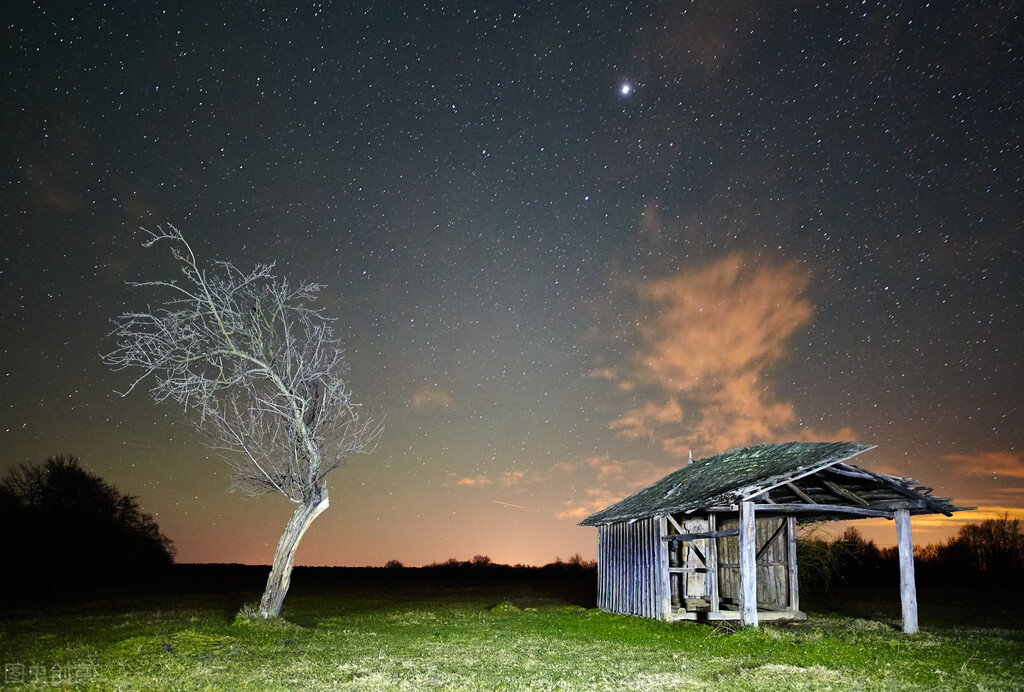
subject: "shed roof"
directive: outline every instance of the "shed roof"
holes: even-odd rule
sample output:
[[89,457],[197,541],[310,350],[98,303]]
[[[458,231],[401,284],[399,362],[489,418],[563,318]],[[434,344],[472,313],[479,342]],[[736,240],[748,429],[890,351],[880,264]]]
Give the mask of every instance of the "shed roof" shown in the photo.
[[685,513],[752,500],[760,503],[759,509],[800,514],[806,518],[831,519],[871,516],[890,516],[898,509],[907,509],[914,513],[949,513],[963,509],[953,505],[951,499],[930,496],[931,488],[922,487],[914,480],[872,472],[843,462],[874,447],[851,442],[790,442],[740,447],[692,462],[640,491],[584,519],[579,525],[593,526],[666,514]]

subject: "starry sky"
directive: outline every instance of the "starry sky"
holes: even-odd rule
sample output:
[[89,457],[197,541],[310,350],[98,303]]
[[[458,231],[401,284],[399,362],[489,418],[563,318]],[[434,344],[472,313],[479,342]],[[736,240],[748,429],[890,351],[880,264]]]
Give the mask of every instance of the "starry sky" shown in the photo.
[[[323,303],[345,345],[354,391],[387,421],[380,447],[330,476],[331,506],[306,534],[296,563],[318,565],[420,564],[485,555],[497,562],[535,564],[596,553],[596,532],[575,523],[698,457],[746,444],[795,440],[852,440],[877,446],[854,463],[918,480],[978,511],[913,521],[917,544],[943,540],[967,521],[1024,512],[1024,290],[1024,5],[1020,2],[566,2],[51,3],[14,0],[0,8],[0,222],[0,471],[63,453],[134,496],[176,543],[179,561],[267,564],[292,507],[283,497],[250,498],[230,490],[229,470],[171,405],[155,405],[142,390],[121,398],[130,377],[103,367],[113,317],[156,298],[132,293],[124,281],[170,277],[177,271],[165,246],[143,250],[139,228],[171,223],[183,231],[203,262],[226,259],[244,268],[275,260],[279,276],[324,283]],[[883,546],[896,542],[892,522],[870,520],[856,525]]]

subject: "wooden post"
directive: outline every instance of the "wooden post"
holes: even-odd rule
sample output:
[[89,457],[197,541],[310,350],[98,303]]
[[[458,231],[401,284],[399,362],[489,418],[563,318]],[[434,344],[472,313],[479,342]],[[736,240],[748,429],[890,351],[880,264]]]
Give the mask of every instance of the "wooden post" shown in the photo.
[[659,618],[663,620],[668,620],[671,613],[671,588],[669,568],[669,542],[662,539],[668,534],[668,521],[666,516],[659,516],[655,518],[657,525],[656,542],[654,548],[656,552],[656,560],[655,565],[656,569],[657,591]]
[[[718,613],[720,609],[718,552],[717,538],[708,538],[706,559],[706,574],[705,587],[709,602],[709,612]],[[709,513],[707,517],[709,533],[714,533],[717,529],[717,519],[715,513]]]
[[898,545],[900,573],[900,586],[902,610],[903,632],[907,634],[915,634],[918,630],[918,619],[912,536],[909,510],[904,509],[896,510],[895,517]]
[[789,586],[789,609],[794,612],[799,611],[799,589],[797,555],[797,522],[795,516],[791,515],[786,518],[787,526],[787,554]]
[[740,505],[739,548],[739,561],[740,583],[739,595],[740,621],[741,626],[758,626],[757,606],[756,543],[756,530],[754,504],[748,501],[743,501]]

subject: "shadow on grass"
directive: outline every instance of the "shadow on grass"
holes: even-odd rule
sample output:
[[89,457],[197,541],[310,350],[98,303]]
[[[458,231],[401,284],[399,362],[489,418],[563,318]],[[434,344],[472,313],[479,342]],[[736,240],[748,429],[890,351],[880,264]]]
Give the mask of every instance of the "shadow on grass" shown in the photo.
[[[923,627],[947,628],[966,626],[1016,629],[1024,619],[1024,601],[1016,590],[990,588],[974,590],[931,586],[917,588],[919,624]],[[809,590],[801,595],[801,607],[812,620],[815,614],[834,615],[884,622],[895,622],[898,629],[902,618],[899,588],[897,583],[891,588],[842,585],[826,590]]]

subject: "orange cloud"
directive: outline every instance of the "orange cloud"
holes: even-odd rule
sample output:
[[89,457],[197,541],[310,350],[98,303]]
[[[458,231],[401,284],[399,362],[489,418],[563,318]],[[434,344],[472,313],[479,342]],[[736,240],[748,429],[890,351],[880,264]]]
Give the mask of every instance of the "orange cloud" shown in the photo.
[[585,498],[574,498],[565,502],[561,510],[556,513],[556,519],[569,519],[577,522],[596,512],[608,506],[623,498],[605,488],[594,488],[585,490]]
[[611,380],[617,379],[618,375],[616,368],[611,367],[607,367],[594,370],[589,373],[587,377]]
[[657,432],[663,425],[683,422],[683,410],[675,399],[670,399],[663,405],[647,402],[638,408],[631,411],[621,418],[609,424],[612,429],[619,429],[622,436],[628,439],[647,438],[654,440]]
[[[555,516],[560,519],[569,519],[577,521],[616,502],[659,479],[676,468],[667,468],[642,460],[618,461],[606,455],[582,459],[575,462],[562,462],[557,468],[564,474],[575,474],[577,481],[569,493],[570,499],[565,501]],[[584,487],[581,492],[576,487]]]
[[961,471],[973,475],[982,475],[994,477],[1003,477],[1024,478],[1024,459],[1021,454],[1005,452],[985,452],[971,455],[947,455],[942,458],[947,460],[957,462]]
[[637,324],[640,344],[627,368],[595,370],[594,377],[618,377],[628,390],[648,387],[656,401],[646,401],[609,424],[627,439],[646,438],[660,443],[667,453],[680,458],[695,450],[702,455],[745,444],[803,437],[795,428],[797,417],[792,403],[777,400],[766,376],[767,366],[788,354],[790,337],[812,320],[812,305],[804,295],[810,278],[794,263],[779,265],[755,261],[738,252],[698,270],[662,279],[638,281],[633,288],[648,312]]
[[541,482],[544,475],[537,473],[528,474],[524,471],[509,471],[504,473],[495,480],[483,475],[472,477],[463,477],[456,481],[456,486],[483,486],[498,485],[504,488],[510,488],[533,482]]
[[793,264],[778,266],[754,263],[737,252],[696,272],[639,283],[636,289],[639,298],[656,309],[652,317],[641,322],[641,334],[649,349],[641,355],[637,374],[667,388],[685,390],[697,385],[710,385],[719,380],[759,373],[764,366],[785,354],[789,337],[799,328],[809,323],[812,315],[811,303],[801,297],[809,278]]
[[456,483],[457,486],[468,486],[491,485],[492,481],[483,476],[478,476],[476,477],[466,477],[459,479]]

